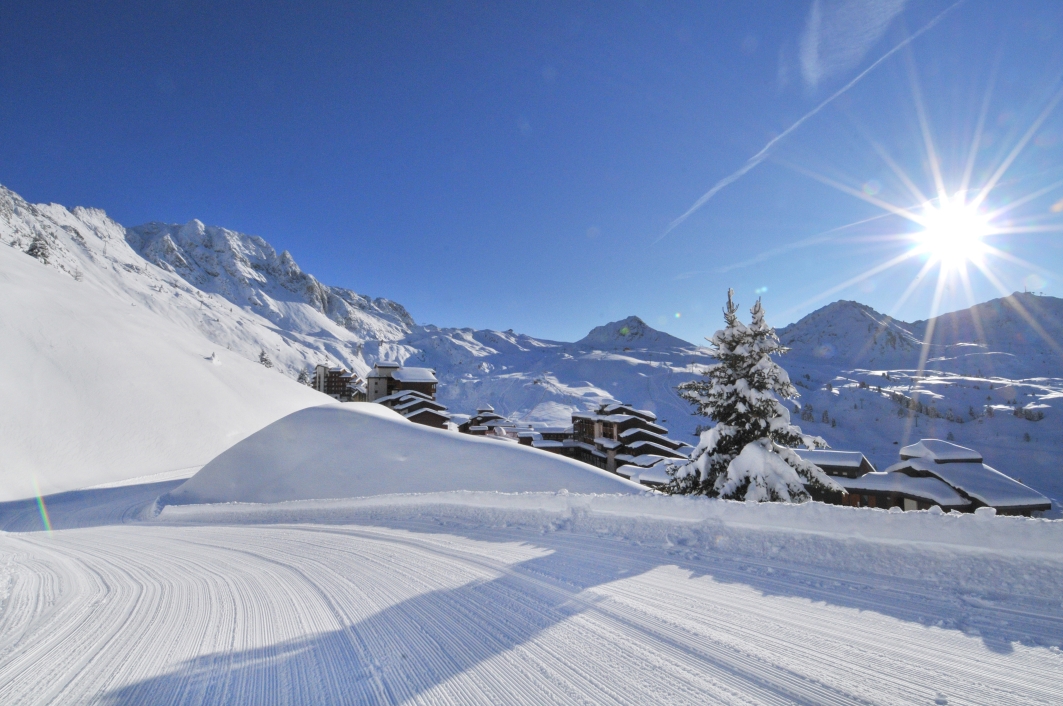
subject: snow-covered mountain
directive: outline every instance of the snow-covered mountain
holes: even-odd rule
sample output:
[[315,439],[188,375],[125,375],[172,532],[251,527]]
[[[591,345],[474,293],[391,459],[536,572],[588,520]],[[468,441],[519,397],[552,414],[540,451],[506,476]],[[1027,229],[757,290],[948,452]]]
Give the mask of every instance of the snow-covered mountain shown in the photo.
[[697,423],[674,391],[675,385],[693,376],[691,364],[709,362],[701,348],[654,330],[636,317],[597,328],[576,344],[547,341],[512,332],[419,326],[401,305],[385,299],[372,299],[346,289],[327,286],[302,271],[288,252],[277,253],[264,239],[192,221],[183,225],[153,223],[127,229],[96,209],[31,204],[0,186],[0,242],[31,254],[55,269],[131,303],[136,303],[228,350],[255,362],[264,350],[280,372],[294,379],[302,370],[321,362],[343,365],[364,377],[377,359],[412,360],[436,369],[442,383],[440,397],[456,414],[468,413],[487,401],[504,414],[531,420],[569,423],[570,414],[615,398],[653,409],[681,434],[690,434]]
[[[253,362],[264,350],[275,365],[273,372],[292,378],[316,362],[338,363],[364,376],[377,359],[407,360],[438,370],[441,400],[456,414],[469,413],[483,402],[512,417],[567,424],[571,413],[616,399],[654,410],[676,438],[692,441],[695,428],[708,420],[693,415],[674,389],[712,361],[704,348],[652,329],[636,316],[604,325],[574,343],[545,340],[514,332],[449,328],[417,323],[401,305],[323,284],[302,271],[288,252],[277,253],[264,239],[192,221],[183,225],[154,223],[127,229],[96,209],[31,204],[0,186],[0,241],[31,255],[74,280],[154,314],[185,331]],[[1018,294],[929,320],[905,324],[855,302],[837,301],[780,330],[780,338],[793,350],[780,360],[802,392],[802,425],[837,448],[862,449],[879,468],[893,463],[899,446],[922,436],[949,436],[982,452],[990,463],[1056,498],[1063,498],[1063,480],[1056,464],[1063,451],[1063,369],[1057,341],[1063,341],[1063,300]],[[918,372],[926,336],[924,374]]]

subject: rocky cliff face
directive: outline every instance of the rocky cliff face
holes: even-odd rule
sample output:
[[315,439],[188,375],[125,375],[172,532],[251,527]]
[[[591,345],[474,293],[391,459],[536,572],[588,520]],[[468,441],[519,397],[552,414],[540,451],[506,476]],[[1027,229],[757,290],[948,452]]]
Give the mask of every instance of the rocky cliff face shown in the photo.
[[194,286],[204,291],[217,294],[234,303],[247,305],[266,314],[279,310],[269,305],[269,301],[293,301],[304,303],[364,339],[397,340],[410,331],[415,324],[408,312],[398,303],[382,298],[372,299],[347,289],[327,286],[302,271],[288,251],[278,253],[264,239],[217,227],[208,227],[196,219],[183,225],[152,223],[128,229],[125,238],[144,258],[162,269],[175,273]]

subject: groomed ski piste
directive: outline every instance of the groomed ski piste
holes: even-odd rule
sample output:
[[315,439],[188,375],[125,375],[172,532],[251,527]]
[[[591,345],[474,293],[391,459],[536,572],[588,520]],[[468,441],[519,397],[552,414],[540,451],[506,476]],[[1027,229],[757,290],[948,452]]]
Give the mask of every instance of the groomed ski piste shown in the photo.
[[[0,506],[0,703],[194,704],[199,703],[597,703],[798,703],[1051,704],[1063,699],[1063,521],[928,511],[906,513],[823,505],[749,504],[655,494],[591,467],[514,445],[423,428],[366,405],[329,405],[295,412],[240,442],[187,480],[146,478]],[[277,488],[326,496],[349,492],[342,472],[377,479],[370,497],[280,500]],[[346,424],[344,439],[367,450],[359,459],[304,435],[312,428],[332,438]],[[432,493],[399,493],[428,474],[443,477]],[[569,488],[541,489],[567,473]],[[263,479],[259,485],[236,482],[249,474]]]

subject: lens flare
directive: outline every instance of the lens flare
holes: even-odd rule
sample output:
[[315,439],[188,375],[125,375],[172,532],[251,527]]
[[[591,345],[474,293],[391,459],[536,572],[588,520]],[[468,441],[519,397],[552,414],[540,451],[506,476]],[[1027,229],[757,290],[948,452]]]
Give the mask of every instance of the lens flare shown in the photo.
[[45,530],[50,534],[52,531],[52,527],[46,506],[35,477],[33,479],[34,487],[36,494],[36,500],[38,508]]

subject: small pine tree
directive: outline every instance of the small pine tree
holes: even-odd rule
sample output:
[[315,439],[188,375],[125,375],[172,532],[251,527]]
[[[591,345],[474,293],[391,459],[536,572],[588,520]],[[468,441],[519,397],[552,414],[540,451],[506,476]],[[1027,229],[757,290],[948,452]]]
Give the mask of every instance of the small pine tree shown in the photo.
[[703,433],[689,461],[670,468],[672,478],[666,488],[669,492],[754,501],[806,501],[810,492],[818,497],[845,492],[815,465],[801,459],[790,447],[826,448],[828,444],[821,438],[803,434],[800,428],[790,424],[790,410],[781,402],[798,396],[785,371],[771,360],[771,355],[784,353],[787,349],[780,344],[774,330],[766,323],[760,300],[752,307],[752,322],[748,327],[739,320],[730,289],[724,315],[726,328],[715,333],[709,341],[712,355],[718,362],[705,371],[703,378],[684,383],[678,387],[679,394],[694,405],[698,413],[711,418],[717,424]]
[[267,368],[271,368],[274,366],[272,361],[264,349],[261,349],[259,358],[258,362]]
[[45,239],[39,233],[34,235],[33,239],[29,247],[25,253],[37,259],[44,264],[48,264],[51,253],[50,247]]
[[301,369],[298,374],[297,381],[302,384],[309,386],[311,385],[311,377],[307,369]]

